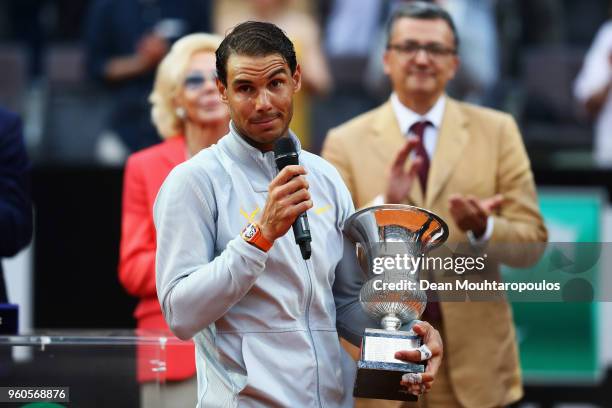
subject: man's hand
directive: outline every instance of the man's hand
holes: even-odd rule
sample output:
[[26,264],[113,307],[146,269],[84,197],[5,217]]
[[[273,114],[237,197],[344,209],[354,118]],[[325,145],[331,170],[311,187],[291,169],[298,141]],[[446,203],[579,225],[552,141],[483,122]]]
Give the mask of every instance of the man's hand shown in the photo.
[[169,46],[166,40],[154,34],[149,34],[141,38],[137,46],[137,55],[143,63],[145,67],[150,69],[156,67],[157,65],[166,54],[169,48]]
[[477,239],[482,236],[486,230],[488,216],[494,211],[500,207],[503,202],[503,197],[500,193],[490,198],[479,200],[472,196],[464,196],[457,194],[452,194],[449,199],[449,210],[455,222],[462,231],[471,231]]
[[397,154],[388,172],[387,178],[388,184],[385,196],[385,203],[395,204],[403,202],[410,191],[415,180],[419,169],[422,164],[422,158],[415,158],[407,171],[404,169],[406,161],[410,153],[419,143],[418,139],[411,136]]
[[313,207],[311,196],[308,190],[309,185],[305,177],[306,171],[303,166],[295,165],[291,165],[285,167],[271,182],[268,188],[268,196],[263,213],[259,222],[264,237],[271,243],[281,236],[285,235],[300,214]]
[[169,45],[164,39],[154,34],[150,34],[141,38],[136,48],[136,53],[128,56],[118,56],[111,59],[106,65],[104,69],[105,80],[113,82],[126,80],[130,78],[137,77],[145,73],[152,71],[158,64],[168,51]]
[[443,353],[443,348],[441,336],[437,330],[427,322],[419,322],[412,327],[414,331],[423,338],[423,344],[428,348],[431,353],[430,357],[423,359],[422,353],[418,349],[406,351],[397,351],[394,358],[405,361],[417,363],[428,360],[427,366],[424,373],[413,373],[405,374],[402,378],[401,385],[406,386],[413,395],[419,395],[428,392],[432,386],[437,372],[441,364]]

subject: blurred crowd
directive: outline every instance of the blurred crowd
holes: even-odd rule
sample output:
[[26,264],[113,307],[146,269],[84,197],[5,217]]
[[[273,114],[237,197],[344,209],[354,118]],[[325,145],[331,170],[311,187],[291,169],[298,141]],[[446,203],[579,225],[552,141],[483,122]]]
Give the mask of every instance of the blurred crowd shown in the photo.
[[[95,162],[121,166],[130,153],[161,141],[151,121],[149,96],[157,66],[175,40],[192,32],[224,33],[238,22],[248,19],[271,21],[283,28],[294,41],[304,73],[304,87],[297,100],[292,127],[311,151],[319,152],[327,130],[381,103],[389,94],[389,83],[381,68],[384,48],[384,24],[394,7],[406,0],[215,0],[87,0],[25,0],[0,3],[0,104],[24,116],[26,140],[30,154],[37,161]],[[459,52],[463,64],[448,93],[455,98],[507,111],[517,118],[536,167],[555,151],[594,152],[586,164],[606,165],[610,160],[612,148],[603,135],[610,108],[607,98],[610,73],[610,30],[605,28],[610,9],[609,0],[582,2],[567,0],[435,0],[450,11],[458,27],[461,44]],[[579,72],[592,43],[583,72]]]

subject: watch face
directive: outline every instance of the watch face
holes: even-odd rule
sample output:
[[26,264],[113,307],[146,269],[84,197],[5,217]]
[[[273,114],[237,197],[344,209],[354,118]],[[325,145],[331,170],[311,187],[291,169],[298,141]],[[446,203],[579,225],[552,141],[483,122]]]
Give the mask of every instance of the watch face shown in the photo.
[[257,231],[257,229],[252,223],[245,228],[243,235],[246,239],[252,239],[255,235]]

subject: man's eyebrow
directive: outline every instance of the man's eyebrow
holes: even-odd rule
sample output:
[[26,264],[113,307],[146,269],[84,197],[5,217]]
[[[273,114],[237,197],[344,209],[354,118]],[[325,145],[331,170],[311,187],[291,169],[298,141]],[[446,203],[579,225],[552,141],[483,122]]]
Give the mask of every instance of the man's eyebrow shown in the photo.
[[234,85],[247,85],[252,84],[252,81],[247,79],[236,79],[232,81],[233,86]]
[[[232,84],[237,86],[242,85],[249,85],[253,83],[253,81],[249,79],[236,79],[232,81]],[[282,67],[275,70],[268,75],[267,74],[267,79],[270,79],[277,75],[281,74],[285,74],[286,76],[286,68]]]
[[284,67],[282,67],[277,69],[270,74],[268,75],[268,79],[269,79],[279,74],[286,74],[286,71]]

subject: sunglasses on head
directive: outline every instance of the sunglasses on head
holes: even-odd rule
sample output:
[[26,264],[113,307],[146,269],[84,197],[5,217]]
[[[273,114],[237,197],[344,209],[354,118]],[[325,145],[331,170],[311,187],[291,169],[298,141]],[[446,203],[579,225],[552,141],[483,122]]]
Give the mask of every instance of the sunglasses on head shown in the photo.
[[206,81],[212,81],[214,85],[216,83],[217,75],[216,71],[211,71],[206,73],[197,71],[198,72],[193,72],[187,75],[184,81],[184,86],[189,89],[197,89],[204,85]]

